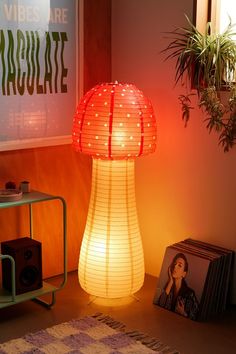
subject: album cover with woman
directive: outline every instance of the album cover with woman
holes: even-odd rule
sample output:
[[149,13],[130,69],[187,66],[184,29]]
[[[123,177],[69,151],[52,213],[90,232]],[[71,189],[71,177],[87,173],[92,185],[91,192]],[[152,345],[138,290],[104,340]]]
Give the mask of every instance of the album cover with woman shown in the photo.
[[212,261],[211,257],[190,251],[181,247],[176,244],[167,247],[164,257],[162,266],[154,298],[153,303],[178,314],[184,316],[193,320],[197,320],[201,311],[202,304],[204,303],[203,295],[206,293],[207,281],[209,274],[209,267]]

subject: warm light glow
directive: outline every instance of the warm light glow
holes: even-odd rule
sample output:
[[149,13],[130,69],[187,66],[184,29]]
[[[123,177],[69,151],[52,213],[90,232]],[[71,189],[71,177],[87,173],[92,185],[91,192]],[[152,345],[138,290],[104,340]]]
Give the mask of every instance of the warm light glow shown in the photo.
[[107,159],[120,159],[129,158],[148,154],[155,151],[156,143],[156,123],[152,106],[149,100],[145,97],[141,91],[131,84],[126,84],[114,83],[108,84],[104,83],[96,86],[85,94],[83,98],[80,102],[75,115],[73,125],[73,145],[76,150],[90,155],[97,158]]
[[109,298],[95,297],[91,295],[90,298],[89,303],[92,303],[100,306],[107,307],[113,307],[124,306],[128,305],[137,300],[135,297],[128,296],[120,298]]
[[116,83],[98,85],[86,93],[79,103],[73,122],[73,146],[75,150],[91,155],[93,159],[92,187],[87,221],[81,248],[78,271],[80,284],[84,290],[90,294],[105,298],[116,298],[127,297],[140,289],[144,279],[144,262],[142,245],[136,209],[134,175],[134,159],[139,156],[154,152],[156,147],[156,123],[152,105],[139,89],[130,84]]
[[143,283],[144,277],[144,265],[142,245],[138,224],[136,209],[134,183],[134,160],[107,161],[93,159],[92,187],[90,203],[86,227],[82,243],[79,264],[79,280],[82,287],[88,293],[101,297],[114,298],[127,296],[139,290]]

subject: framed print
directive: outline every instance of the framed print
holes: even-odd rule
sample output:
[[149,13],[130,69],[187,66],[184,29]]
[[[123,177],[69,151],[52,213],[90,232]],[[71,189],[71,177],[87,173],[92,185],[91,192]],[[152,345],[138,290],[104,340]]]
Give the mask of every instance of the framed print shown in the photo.
[[1,109],[0,122],[0,151],[71,143],[71,130],[73,117],[78,99],[82,91],[82,51],[81,46],[82,26],[83,18],[82,13],[83,0],[45,0],[41,1],[35,0],[0,0],[0,105]]

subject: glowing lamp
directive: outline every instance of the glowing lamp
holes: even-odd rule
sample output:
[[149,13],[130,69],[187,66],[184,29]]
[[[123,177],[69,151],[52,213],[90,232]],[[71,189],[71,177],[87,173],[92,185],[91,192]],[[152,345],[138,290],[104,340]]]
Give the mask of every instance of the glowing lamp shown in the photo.
[[156,145],[156,122],[152,106],[150,102],[141,91],[131,84],[116,83],[103,83],[94,87],[84,95],[77,108],[73,123],[73,146],[76,151],[91,155],[93,159],[91,195],[86,225],[81,247],[78,270],[79,280],[82,287],[87,293],[104,298],[116,298],[128,296],[139,290],[143,284],[144,276],[144,259],[136,209],[134,175],[134,158],[154,152]]

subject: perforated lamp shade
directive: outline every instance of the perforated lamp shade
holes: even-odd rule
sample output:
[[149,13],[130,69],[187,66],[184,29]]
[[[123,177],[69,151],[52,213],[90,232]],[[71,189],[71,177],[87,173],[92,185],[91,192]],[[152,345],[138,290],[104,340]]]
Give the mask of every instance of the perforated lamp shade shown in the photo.
[[108,298],[116,298],[131,295],[141,288],[144,278],[144,263],[142,243],[138,223],[135,196],[134,171],[134,159],[139,156],[154,152],[156,145],[156,122],[152,106],[150,102],[141,91],[131,84],[115,83],[102,83],[89,90],[80,101],[73,122],[73,146],[75,150],[91,155],[93,159],[92,182],[92,187],[87,221],[81,247],[78,270],[80,284],[85,291],[96,296]]

